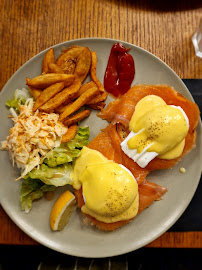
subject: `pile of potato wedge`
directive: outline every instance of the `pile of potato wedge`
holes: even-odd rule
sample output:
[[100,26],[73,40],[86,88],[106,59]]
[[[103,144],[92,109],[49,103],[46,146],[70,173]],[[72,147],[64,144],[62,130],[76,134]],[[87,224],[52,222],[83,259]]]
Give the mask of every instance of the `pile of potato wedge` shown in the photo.
[[[35,101],[33,109],[34,111],[38,110],[42,112],[50,113],[54,112],[59,114],[59,119],[64,125],[68,126],[68,131],[62,138],[62,144],[73,139],[77,131],[77,123],[90,115],[92,109],[99,110],[105,106],[104,102],[107,97],[107,94],[104,90],[103,86],[96,76],[97,60],[96,52],[90,51],[89,48],[80,46],[73,45],[63,50],[57,59],[55,61],[54,49],[52,48],[48,50],[44,57],[42,64],[42,74],[32,79],[26,77],[26,80],[29,90]],[[89,72],[92,80],[89,83],[82,84]]]

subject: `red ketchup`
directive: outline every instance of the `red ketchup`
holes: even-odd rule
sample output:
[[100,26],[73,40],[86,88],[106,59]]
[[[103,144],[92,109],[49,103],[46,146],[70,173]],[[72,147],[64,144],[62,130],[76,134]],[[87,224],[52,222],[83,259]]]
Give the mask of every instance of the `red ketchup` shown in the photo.
[[135,67],[133,57],[127,52],[131,49],[126,49],[121,43],[117,43],[115,44],[114,44],[111,50],[109,58],[107,67],[105,72],[104,81],[104,87],[107,92],[111,94],[115,97],[118,97],[124,94],[131,88],[131,84],[134,78],[135,72]]

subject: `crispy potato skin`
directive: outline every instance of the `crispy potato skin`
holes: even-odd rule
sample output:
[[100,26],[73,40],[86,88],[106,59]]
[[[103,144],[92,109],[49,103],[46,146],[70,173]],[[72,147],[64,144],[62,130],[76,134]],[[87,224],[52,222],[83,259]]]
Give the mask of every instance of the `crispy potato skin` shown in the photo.
[[106,92],[100,92],[102,93],[92,99],[88,102],[85,104],[90,105],[96,104],[105,100],[106,100],[106,99],[108,95]]
[[82,52],[84,48],[85,47],[79,46],[74,45],[69,47],[60,54],[56,61],[56,63],[59,67],[60,66],[64,73],[69,74],[74,74],[74,73],[76,66],[76,62],[78,57]]
[[76,66],[74,73],[75,76],[81,80],[81,82],[83,82],[87,75],[90,69],[91,63],[91,51],[86,47],[85,47],[82,52],[78,57],[77,59]]
[[44,57],[42,64],[42,74],[50,73],[49,72],[49,65],[50,63],[54,63],[55,62],[54,49],[52,48],[48,50]]
[[[71,115],[81,108],[84,104],[96,110],[102,109],[105,105],[103,101],[107,98],[107,93],[105,93],[102,85],[96,77],[97,57],[96,53],[89,50],[89,48],[75,45],[73,45],[62,51],[55,62],[54,50],[53,48],[49,49],[44,56],[42,64],[42,74],[32,79],[26,78],[30,93],[34,97],[35,101],[33,109],[35,111],[38,109],[44,112],[50,113],[54,112],[60,114],[59,118],[60,122],[66,120],[65,124],[69,126],[89,116],[91,112],[89,109],[72,116]],[[90,70],[92,81],[80,86]]]
[[43,90],[40,95],[36,100],[35,105],[34,103],[33,110],[35,111],[41,106],[57,94],[64,88],[64,82],[60,82],[55,84],[54,84]]
[[49,68],[49,72],[52,73],[60,74],[64,74],[64,73],[61,67],[54,63],[50,63],[48,66]]
[[[35,100],[39,97],[42,91],[42,89],[38,89],[30,86],[28,84],[28,88],[31,95],[34,99]],[[27,78],[26,79],[27,84],[31,79]]]
[[93,82],[96,84],[100,91],[104,92],[104,88],[100,81],[98,79],[96,75],[97,65],[97,57],[96,52],[91,51],[92,63],[91,62],[90,74]]
[[64,120],[63,124],[67,126],[69,126],[78,122],[84,119],[90,115],[91,111],[92,110],[85,110],[81,112],[80,112],[73,116],[65,120]]
[[65,143],[71,141],[75,136],[77,132],[77,126],[78,125],[74,124],[70,126],[67,131],[62,137],[62,141],[60,142]]
[[80,80],[75,80],[75,82],[71,85],[69,87],[65,88],[60,92],[52,98],[46,102],[46,103],[39,107],[39,110],[46,112],[48,112],[52,111],[57,108],[62,104],[65,102],[67,103],[71,101],[74,97],[78,91],[81,86],[81,84]]
[[79,97],[80,96],[89,89],[93,87],[97,87],[95,83],[92,81],[87,83],[86,83],[83,85],[81,87],[78,92],[76,97]]
[[96,87],[94,87],[89,89],[85,92],[72,103],[72,105],[65,109],[60,115],[59,120],[62,121],[67,117],[78,110],[79,109],[84,105],[91,99],[96,96],[99,92],[99,89]]
[[65,110],[67,106],[69,106],[74,102],[68,102],[70,103],[65,102],[64,103],[59,106],[60,107],[55,108],[55,112],[59,114],[60,114]]
[[71,85],[75,79],[75,77],[74,75],[64,74],[48,73],[50,74],[43,74],[36,77],[28,81],[27,84],[28,85],[35,88],[44,89],[48,87],[53,84],[55,84],[59,82],[64,82],[65,84],[65,86]]

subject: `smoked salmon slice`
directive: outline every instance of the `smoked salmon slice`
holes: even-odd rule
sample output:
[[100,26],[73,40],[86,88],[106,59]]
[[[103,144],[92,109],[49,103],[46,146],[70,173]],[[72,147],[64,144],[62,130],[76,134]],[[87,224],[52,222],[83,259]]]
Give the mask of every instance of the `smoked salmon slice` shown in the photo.
[[[138,186],[139,196],[139,209],[138,214],[142,212],[145,208],[150,206],[155,200],[159,200],[167,191],[167,189],[158,185],[154,183],[149,182],[145,180],[142,184]],[[127,224],[132,221],[135,217],[132,219],[110,223],[105,223],[97,220],[93,217],[89,215],[85,214],[84,214],[91,223],[93,225],[102,230],[107,231],[112,231],[117,229]],[[82,192],[82,188],[78,190],[75,190],[75,196],[77,200],[78,206],[80,208],[85,204],[83,198]]]
[[189,120],[189,130],[187,135],[185,139],[185,146],[183,152],[181,156],[175,159],[171,160],[164,160],[157,157],[150,162],[146,167],[149,171],[160,169],[167,169],[175,165],[179,161],[194,147],[196,139],[196,132],[195,130],[199,120],[200,112],[198,106],[193,102],[184,97],[183,95],[176,91],[172,87],[165,85],[136,85],[131,88],[127,93],[120,98],[110,103],[107,108],[97,115],[113,124],[120,123],[127,129],[129,125],[130,120],[135,110],[136,104],[144,97],[148,95],[156,95],[162,98],[168,105],[172,105],[179,106],[184,110]]
[[[155,200],[159,200],[167,191],[167,189],[154,183],[149,182],[144,178],[152,171],[158,169],[167,169],[173,166],[185,155],[193,148],[196,138],[196,133],[195,129],[198,123],[200,113],[197,105],[189,100],[169,86],[165,85],[136,85],[120,98],[110,103],[107,108],[97,115],[101,118],[111,122],[100,134],[89,143],[88,147],[101,152],[106,157],[115,162],[123,165],[131,171],[136,179],[138,184],[139,200],[139,209],[138,214],[142,212],[145,208],[150,206]],[[122,151],[120,144],[123,139],[117,131],[117,128],[119,124],[123,125],[126,133],[128,133],[129,122],[135,110],[135,107],[139,100],[148,95],[157,95],[163,99],[168,105],[180,106],[185,112],[189,120],[189,130],[185,140],[185,146],[182,155],[178,158],[171,160],[165,160],[156,158],[149,163],[144,169],[140,167]],[[128,223],[133,219],[108,224],[97,220],[89,215],[85,215],[92,224],[102,230],[108,231],[112,231]],[[75,190],[75,195],[80,209],[84,204],[82,189],[78,190]]]
[[[150,206],[154,202],[152,201],[158,200],[166,193],[167,189],[154,183],[149,182],[145,180],[146,176],[149,174],[150,170],[141,168],[131,159],[123,152],[120,146],[121,140],[118,134],[116,129],[116,125],[110,124],[96,137],[86,146],[90,148],[98,151],[102,153],[106,157],[110,160],[112,160],[117,163],[121,164],[128,168],[133,174],[136,179],[138,184],[139,198],[139,211],[138,213],[142,212],[145,208]],[[105,223],[97,220],[89,215],[85,215],[91,223],[100,229],[106,231],[111,231],[117,229],[126,224],[130,222],[133,219],[111,223]],[[78,206],[81,208],[84,204],[83,196],[82,193],[82,189],[78,190],[75,190],[75,195],[77,200]]]
[[121,98],[117,99],[109,104],[105,110],[103,109],[99,114],[98,112],[98,116],[112,123],[113,124],[118,123],[122,123],[126,127],[128,127],[131,118],[134,112],[136,104],[143,98],[148,95],[156,95],[160,97],[169,105],[173,105],[180,106],[184,110],[188,117],[190,122],[190,130],[194,130],[196,128],[199,118],[200,113],[197,105],[186,98],[170,86],[166,85],[135,85],[125,94]]

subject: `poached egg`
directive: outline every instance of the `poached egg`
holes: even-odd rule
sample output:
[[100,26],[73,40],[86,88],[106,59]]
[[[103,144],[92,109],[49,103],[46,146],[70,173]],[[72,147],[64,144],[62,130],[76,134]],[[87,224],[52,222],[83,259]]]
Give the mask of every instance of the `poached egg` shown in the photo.
[[135,107],[135,111],[130,121],[129,128],[131,132],[121,144],[121,147],[125,154],[134,160],[140,167],[145,168],[151,160],[158,156],[161,159],[173,159],[179,157],[183,151],[185,143],[185,138],[188,132],[189,126],[189,121],[187,116],[181,107],[172,105],[167,105],[163,99],[155,95],[148,95],[139,101]]
[[103,156],[100,152],[91,149],[87,147],[83,147],[80,155],[75,162],[72,176],[74,179],[73,188],[79,190],[82,186],[82,191],[85,204],[81,209],[82,212],[91,216],[100,221],[107,223],[111,223],[123,220],[127,220],[133,218],[138,214],[139,202],[138,186],[134,177],[130,171],[122,165],[116,163]]

